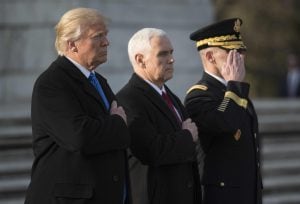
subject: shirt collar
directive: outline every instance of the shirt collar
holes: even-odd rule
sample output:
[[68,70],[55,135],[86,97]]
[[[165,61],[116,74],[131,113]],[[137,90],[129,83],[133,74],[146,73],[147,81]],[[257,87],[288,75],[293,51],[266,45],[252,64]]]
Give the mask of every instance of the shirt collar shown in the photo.
[[226,86],[227,86],[227,83],[225,79],[224,81],[224,79],[213,74],[207,71],[205,71],[206,73],[214,78],[219,81]]
[[161,90],[157,85],[156,85],[148,80],[144,80],[153,88],[154,88],[154,90],[160,94],[161,96],[163,92],[166,92],[164,85]]
[[[85,78],[89,78],[91,72],[88,70],[83,66],[78,63],[72,59],[66,56],[65,57],[73,63],[84,75],[85,76],[87,77]],[[93,70],[92,72],[94,73]]]

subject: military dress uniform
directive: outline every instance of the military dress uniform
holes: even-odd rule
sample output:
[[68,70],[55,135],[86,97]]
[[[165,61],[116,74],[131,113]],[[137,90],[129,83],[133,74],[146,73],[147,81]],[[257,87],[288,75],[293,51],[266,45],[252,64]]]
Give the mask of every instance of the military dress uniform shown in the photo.
[[[230,81],[226,84],[223,83],[211,74],[204,72],[201,80],[189,89],[185,101],[185,105],[188,112],[192,119],[198,126],[201,151],[203,155],[200,162],[203,167],[201,171],[201,182],[203,186],[203,204],[261,204],[261,200],[262,180],[260,170],[260,159],[258,131],[258,122],[256,113],[252,103],[248,96],[249,92],[249,84],[244,82]],[[215,42],[218,46],[225,42],[226,46],[231,46],[237,49],[246,49],[238,35],[233,44],[227,43],[230,42],[223,33],[223,40],[209,37],[209,33],[213,36],[217,35],[219,29],[221,26],[221,32],[229,32],[228,26],[232,24],[232,31],[237,24],[237,20],[241,22],[241,19],[231,19],[198,31],[191,35],[191,40],[195,39],[197,43],[198,50],[209,46],[197,39],[203,37],[203,31],[205,34],[204,40],[209,43],[208,37]]]

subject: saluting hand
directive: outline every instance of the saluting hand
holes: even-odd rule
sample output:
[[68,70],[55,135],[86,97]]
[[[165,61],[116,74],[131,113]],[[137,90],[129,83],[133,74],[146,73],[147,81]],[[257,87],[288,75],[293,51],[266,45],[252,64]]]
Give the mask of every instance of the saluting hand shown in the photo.
[[189,117],[187,120],[186,118],[186,120],[182,122],[182,129],[186,129],[189,130],[192,135],[193,140],[195,143],[198,139],[198,129],[195,123],[193,122],[192,121]]
[[114,101],[116,100],[112,101],[110,112],[111,115],[116,114],[122,117],[124,121],[126,124],[127,126],[127,117],[125,112],[122,106],[118,106],[116,101]]
[[242,82],[243,81],[245,76],[245,72],[244,57],[236,50],[231,50],[228,55],[227,58],[226,62],[221,68],[221,74],[226,81],[230,81],[230,80]]

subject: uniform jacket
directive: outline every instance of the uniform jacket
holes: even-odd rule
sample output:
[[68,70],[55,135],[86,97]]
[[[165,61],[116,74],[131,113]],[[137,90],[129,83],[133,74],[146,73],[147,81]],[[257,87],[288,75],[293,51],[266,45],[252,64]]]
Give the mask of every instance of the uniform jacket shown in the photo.
[[[125,109],[129,117],[129,127],[132,139],[131,148],[133,155],[139,159],[143,164],[148,166],[147,182],[148,202],[152,204],[201,204],[201,197],[200,184],[197,164],[195,158],[195,144],[192,140],[191,133],[187,130],[182,130],[174,115],[160,95],[146,82],[134,73],[128,83],[118,92],[117,97]],[[180,114],[183,120],[187,119],[187,115],[182,104],[178,98],[165,86],[166,90]]]
[[[65,57],[58,57],[43,74],[42,73],[35,83],[32,98],[32,112],[33,148],[35,157],[32,169],[31,180],[26,197],[25,204],[51,204],[58,203],[63,204],[72,203],[97,204],[101,203],[112,204],[122,204],[125,180],[128,176],[126,155],[125,151],[130,142],[129,132],[125,123],[119,115],[110,115],[108,111],[105,107],[100,96],[85,76]],[[110,104],[115,96],[104,78],[98,74],[96,75],[104,90]],[[130,194],[130,188],[127,186],[128,193]]]
[[259,151],[258,125],[257,116],[251,101],[248,97],[249,89],[249,84],[240,82],[229,81],[227,87],[211,76],[204,72],[202,79],[188,91],[185,101],[186,108],[191,117],[196,123],[198,127],[201,147],[203,153],[201,161],[204,164],[201,181],[204,186],[204,204],[217,204],[222,203],[227,204],[248,204],[261,203],[261,192],[262,186],[261,181]]

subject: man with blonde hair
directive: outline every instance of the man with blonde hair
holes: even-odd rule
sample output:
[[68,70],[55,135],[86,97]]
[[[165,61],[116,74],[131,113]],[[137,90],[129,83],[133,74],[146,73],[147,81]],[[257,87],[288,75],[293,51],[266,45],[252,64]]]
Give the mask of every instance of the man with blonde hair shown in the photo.
[[[139,180],[146,179],[147,196],[145,203],[156,204],[201,204],[201,194],[197,164],[195,159],[196,153],[196,145],[198,138],[198,131],[196,126],[187,115],[182,104],[177,96],[164,84],[173,77],[173,66],[174,62],[173,53],[173,47],[166,33],[160,29],[150,28],[144,28],[135,33],[131,38],[128,44],[128,54],[134,70],[134,73],[128,83],[117,93],[117,97],[125,109],[128,115],[128,123],[132,139],[131,148],[132,154],[149,168],[146,177]],[[137,186],[133,186],[133,195],[135,190],[139,190]]]
[[31,180],[26,196],[26,204],[82,203],[89,204],[126,204],[131,203],[127,163],[126,149],[129,145],[130,139],[127,127],[127,117],[122,107],[117,104],[115,96],[104,77],[95,72],[95,68],[107,61],[107,48],[109,44],[107,37],[108,32],[105,18],[97,10],[86,8],[79,8],[68,11],[64,14],[56,26],[56,38],[55,45],[59,56],[49,67],[46,71],[39,76],[35,83],[32,96],[32,111],[33,149],[35,157],[32,169]]

